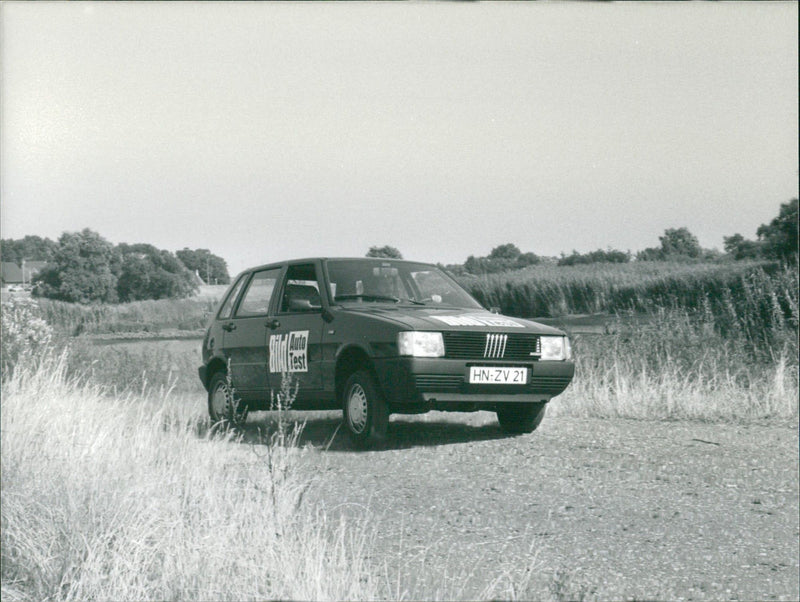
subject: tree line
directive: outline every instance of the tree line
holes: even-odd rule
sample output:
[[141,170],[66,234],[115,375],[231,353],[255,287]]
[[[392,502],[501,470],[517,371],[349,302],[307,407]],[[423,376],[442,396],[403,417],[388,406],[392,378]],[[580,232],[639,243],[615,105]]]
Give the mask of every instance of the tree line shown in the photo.
[[143,243],[114,245],[96,232],[87,228],[79,232],[64,232],[57,241],[30,235],[18,240],[0,240],[0,255],[3,261],[9,261],[20,265],[25,261],[44,261],[48,264],[34,277],[32,295],[70,302],[84,303],[103,302],[109,303],[153,299],[186,297],[196,293],[198,285],[197,276],[205,282],[228,284],[230,280],[226,262],[206,249],[183,249],[174,253]]
[[[737,233],[723,238],[725,255],[713,249],[703,249],[695,235],[686,227],[666,229],[659,239],[660,245],[644,249],[634,254],[629,251],[610,249],[580,253],[574,250],[569,256],[564,254],[559,258],[542,258],[531,252],[523,253],[513,242],[495,246],[487,256],[469,256],[464,263],[442,266],[451,272],[460,275],[466,274],[479,275],[506,272],[545,262],[564,266],[599,263],[628,263],[634,258],[638,261],[691,261],[714,260],[726,257],[733,260],[754,259],[770,259],[784,261],[796,260],[798,253],[798,198],[780,205],[779,214],[768,224],[762,224],[756,231],[757,240],[749,240]],[[388,246],[381,247],[373,246],[368,250],[367,257],[403,258],[401,252],[394,247]]]

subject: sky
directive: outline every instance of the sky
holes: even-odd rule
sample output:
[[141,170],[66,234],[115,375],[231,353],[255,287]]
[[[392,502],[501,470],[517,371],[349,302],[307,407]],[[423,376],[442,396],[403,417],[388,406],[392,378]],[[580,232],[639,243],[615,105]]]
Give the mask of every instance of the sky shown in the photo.
[[635,251],[657,245],[665,229],[687,226],[704,247],[722,248],[723,237],[739,232],[748,238],[778,214],[780,204],[798,196],[798,4],[791,2],[748,3],[159,3],[5,2],[1,4],[0,235],[16,239],[31,234],[57,239],[63,232],[91,228],[113,243],[145,242],[167,250],[206,248],[225,259],[232,274],[252,265],[305,256],[363,256],[371,246],[395,245],[407,259],[457,264],[507,242],[546,257],[605,248]]

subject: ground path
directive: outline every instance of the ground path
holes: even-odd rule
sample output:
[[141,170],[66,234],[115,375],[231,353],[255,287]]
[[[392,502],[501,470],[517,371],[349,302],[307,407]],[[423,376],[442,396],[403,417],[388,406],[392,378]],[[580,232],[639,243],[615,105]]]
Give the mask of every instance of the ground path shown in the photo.
[[[308,495],[332,514],[341,512],[367,519],[376,530],[371,561],[387,567],[394,592],[412,598],[476,598],[497,578],[496,596],[508,595],[505,582],[514,583],[520,599],[550,597],[618,599],[798,599],[800,542],[798,478],[798,433],[796,425],[737,425],[548,417],[534,434],[515,437],[503,436],[489,412],[470,415],[433,413],[415,417],[393,417],[385,449],[360,453],[351,449],[339,431],[328,450],[305,454],[304,461],[318,477]],[[337,427],[337,415],[321,413],[309,420],[303,442],[319,447],[327,443]]]

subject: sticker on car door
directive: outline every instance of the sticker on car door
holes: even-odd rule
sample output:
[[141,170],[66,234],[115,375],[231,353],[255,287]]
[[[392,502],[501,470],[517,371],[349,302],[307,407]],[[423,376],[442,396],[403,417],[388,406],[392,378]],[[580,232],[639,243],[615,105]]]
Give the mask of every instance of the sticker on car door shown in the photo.
[[271,373],[296,372],[308,372],[308,346],[309,330],[295,331],[284,334],[271,335],[269,342],[269,369]]

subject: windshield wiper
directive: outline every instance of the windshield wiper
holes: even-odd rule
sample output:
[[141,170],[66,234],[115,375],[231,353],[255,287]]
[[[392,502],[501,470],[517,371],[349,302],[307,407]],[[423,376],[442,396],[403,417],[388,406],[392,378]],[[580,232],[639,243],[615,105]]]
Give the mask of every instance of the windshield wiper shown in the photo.
[[416,305],[426,305],[425,303],[408,298],[402,299],[394,296],[374,294],[344,294],[344,295],[335,295],[335,301],[353,299],[362,299],[380,301],[391,301],[396,303],[405,302],[409,302]]
[[345,294],[343,295],[336,295],[334,300],[363,299],[374,300],[378,301],[382,300],[391,301],[397,303],[401,302],[399,298],[393,296],[373,294]]

